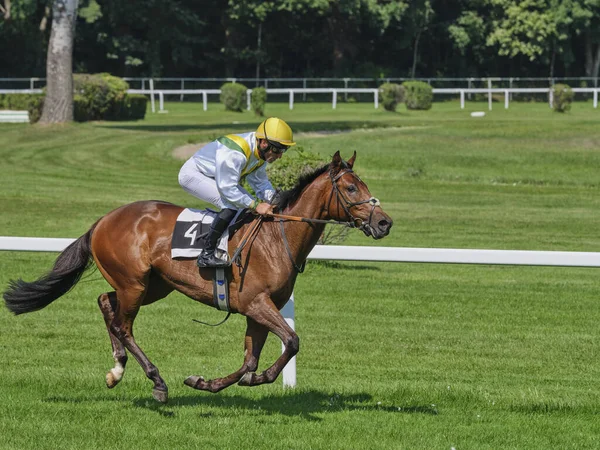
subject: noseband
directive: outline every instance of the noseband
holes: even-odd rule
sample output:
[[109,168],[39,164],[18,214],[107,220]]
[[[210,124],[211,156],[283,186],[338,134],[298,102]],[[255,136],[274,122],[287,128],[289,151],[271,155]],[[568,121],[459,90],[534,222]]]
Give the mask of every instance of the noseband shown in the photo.
[[[380,202],[375,196],[365,200],[354,202],[350,202],[339,189],[337,182],[340,179],[346,174],[353,173],[358,180],[362,182],[358,176],[354,173],[352,169],[346,169],[340,171],[335,177],[330,170],[329,175],[333,188],[328,203],[328,211],[331,218],[331,214],[330,210],[334,192],[335,192],[338,203],[341,204],[346,214],[351,221],[351,226],[359,229],[362,231],[367,230],[372,234],[371,222],[375,207],[380,206]],[[371,209],[368,222],[365,222],[363,219],[355,217],[349,210],[353,207],[367,203],[371,205]]]

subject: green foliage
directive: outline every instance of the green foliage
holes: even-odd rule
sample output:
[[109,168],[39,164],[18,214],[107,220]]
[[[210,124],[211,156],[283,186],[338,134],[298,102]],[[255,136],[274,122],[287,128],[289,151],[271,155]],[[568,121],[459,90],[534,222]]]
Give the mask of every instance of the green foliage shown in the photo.
[[402,84],[405,90],[405,103],[408,110],[427,110],[431,109],[433,97],[432,88],[429,84],[419,81],[407,81]]
[[304,149],[301,145],[296,145],[286,152],[284,156],[274,164],[269,165],[267,171],[270,180],[273,185],[279,189],[286,190],[292,188],[296,183],[299,177],[306,173],[311,171],[323,165],[327,162],[322,156]]
[[267,95],[266,89],[263,87],[257,87],[252,89],[251,98],[251,107],[254,112],[258,116],[264,116],[264,112],[266,103]]
[[139,120],[145,116],[146,104],[147,100],[142,100],[139,95],[134,98],[126,93],[130,86],[122,79],[106,73],[99,74],[74,74],[74,120],[80,122],[95,120]]
[[385,110],[390,111],[396,111],[397,104],[404,102],[404,86],[394,83],[384,83],[379,87],[381,98],[381,102]]
[[34,98],[33,98],[29,104],[28,110],[30,123],[32,124],[37,123],[40,119],[42,114],[44,103],[45,95],[38,95]]
[[571,104],[575,95],[569,85],[563,84],[556,84],[552,86],[553,100],[553,110],[557,112],[568,112],[571,108]]
[[243,84],[237,83],[226,83],[221,86],[220,102],[224,104],[226,111],[242,112],[246,104],[246,94],[247,88]]
[[41,94],[0,94],[0,109],[9,110],[28,110],[38,99],[44,96]]

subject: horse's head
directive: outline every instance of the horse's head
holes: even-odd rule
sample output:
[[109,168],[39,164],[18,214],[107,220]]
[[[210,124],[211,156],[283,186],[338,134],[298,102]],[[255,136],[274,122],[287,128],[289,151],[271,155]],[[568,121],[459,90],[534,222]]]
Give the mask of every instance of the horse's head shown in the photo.
[[356,157],[356,151],[348,161],[344,162],[340,156],[339,150],[334,156],[329,166],[328,174],[331,184],[331,192],[327,206],[329,215],[331,219],[351,222],[368,236],[372,236],[375,239],[380,239],[388,235],[393,223],[392,219],[382,210],[379,200],[372,196],[367,186],[352,170]]

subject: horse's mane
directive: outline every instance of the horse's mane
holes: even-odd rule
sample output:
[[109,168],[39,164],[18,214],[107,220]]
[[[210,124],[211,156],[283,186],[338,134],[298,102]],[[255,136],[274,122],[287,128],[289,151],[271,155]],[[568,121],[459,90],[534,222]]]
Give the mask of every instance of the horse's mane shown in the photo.
[[[319,176],[325,172],[330,168],[330,164],[328,163],[324,165],[300,176],[294,187],[288,190],[283,191],[279,193],[274,200],[274,204],[279,211],[283,211],[287,207],[291,205],[300,195],[304,188],[310,184]],[[346,162],[342,162],[342,168],[347,168],[348,166]]]
[[297,199],[306,186],[310,184],[319,176],[329,169],[329,162],[321,167],[315,169],[300,176],[294,187],[290,189],[278,193],[275,199],[275,205],[277,210],[282,211]]

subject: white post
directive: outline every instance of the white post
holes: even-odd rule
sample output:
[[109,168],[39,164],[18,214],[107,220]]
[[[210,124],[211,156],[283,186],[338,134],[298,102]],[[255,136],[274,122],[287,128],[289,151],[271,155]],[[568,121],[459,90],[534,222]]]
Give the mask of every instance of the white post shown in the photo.
[[153,79],[151,79],[149,80],[150,84],[151,105],[151,109],[154,114],[155,112],[155,105],[154,92],[154,88]]
[[551,87],[549,90],[549,107],[552,108],[553,108],[553,91]]
[[598,91],[596,88],[593,93],[593,107],[596,108],[597,108],[598,104]]
[[488,108],[491,112],[492,108],[492,94],[491,90],[489,91],[488,92]]
[[206,111],[207,111],[207,94],[204,90],[202,93],[203,105],[203,110]]
[[[303,89],[306,89],[307,87],[307,81],[305,77],[303,80]],[[303,102],[306,102],[306,91],[303,91]]]
[[509,107],[509,91],[507,90],[505,90],[505,109],[508,109]]
[[290,89],[289,94],[289,109],[291,110],[293,109],[294,99],[294,91]]
[[246,93],[247,93],[247,110],[250,111],[251,109],[251,92],[252,92],[249,88]]
[[161,113],[168,112],[164,110],[164,96],[162,91],[158,91],[159,99],[159,113]]
[[[344,83],[344,88],[346,89],[348,88],[348,84],[349,78],[345,78],[343,79]],[[347,91],[344,91],[344,101],[347,102],[347,95],[348,95]]]
[[[180,89],[183,91],[185,87],[184,86],[184,80],[182,77],[181,81],[181,85]],[[183,92],[180,96],[180,101],[183,101],[184,97],[184,96]]]
[[332,103],[332,109],[336,109],[337,99],[337,91],[335,90],[333,90]]
[[[465,107],[465,94],[464,90],[460,90],[460,99],[461,109],[464,109]],[[470,81],[469,82],[470,84]]]
[[[283,387],[296,387],[296,356],[294,356],[283,369]],[[281,312],[285,320],[290,327],[295,331],[294,304],[294,296],[292,292],[291,297],[284,307],[282,308]],[[282,343],[282,352],[285,351],[285,347]]]
[[379,91],[380,90],[376,89],[374,91],[374,108],[377,109],[378,109],[378,99]]

